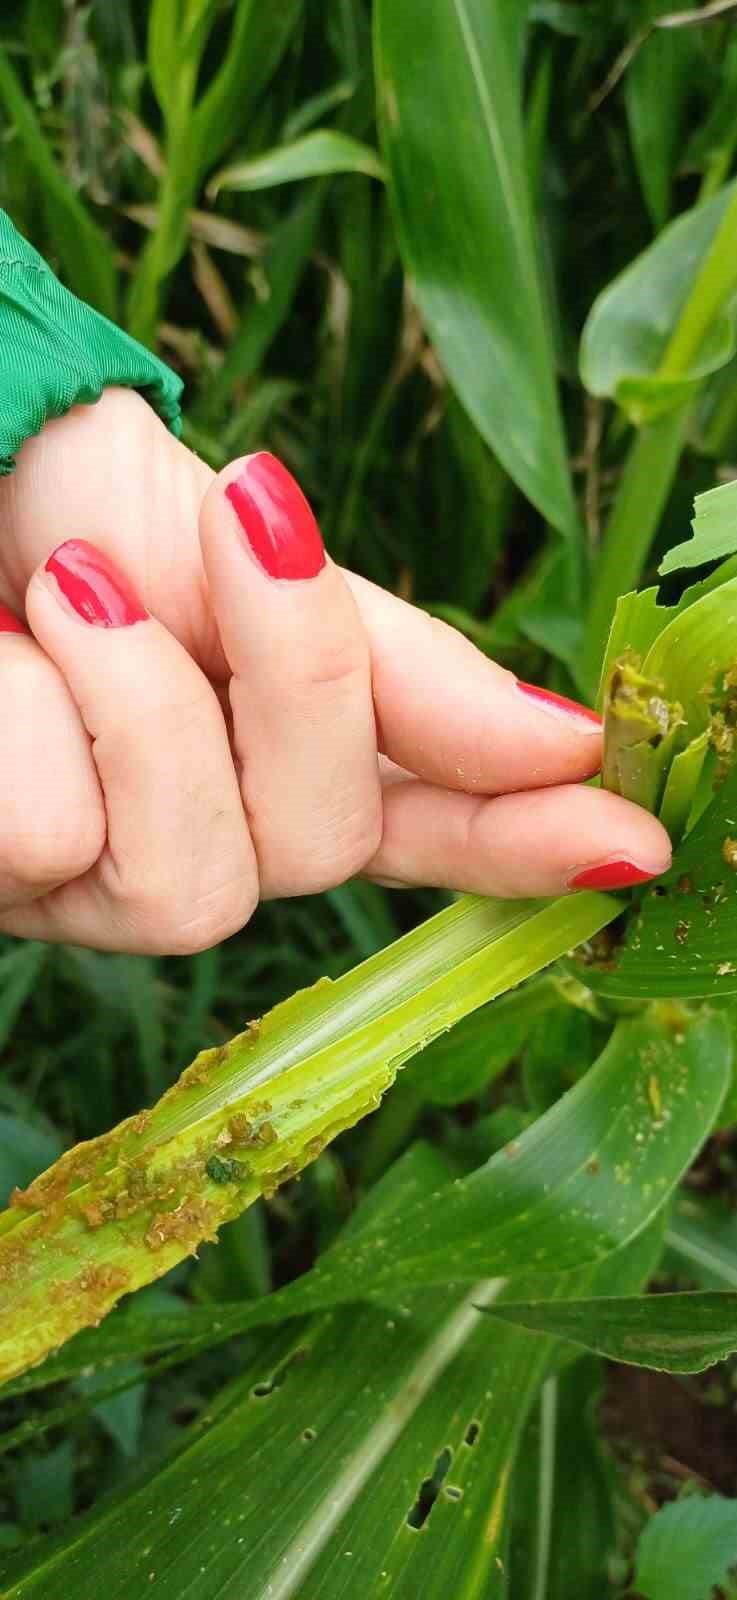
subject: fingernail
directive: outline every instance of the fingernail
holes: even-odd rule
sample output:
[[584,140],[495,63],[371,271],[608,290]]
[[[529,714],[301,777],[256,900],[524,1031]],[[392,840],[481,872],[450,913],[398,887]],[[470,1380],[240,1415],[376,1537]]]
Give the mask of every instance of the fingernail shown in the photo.
[[148,619],[148,613],[142,606],[129,580],[107,556],[85,540],[69,540],[59,546],[47,560],[45,570],[53,576],[63,596],[76,613],[88,623],[105,628],[125,627]]
[[614,859],[576,872],[567,880],[567,888],[572,889],[587,889],[610,890],[622,889],[645,882],[659,876],[659,872],[640,868],[634,863],[625,859]]
[[28,635],[30,631],[25,624],[8,609],[4,605],[0,604],[0,633],[15,633],[24,635]]
[[226,486],[225,493],[237,515],[252,554],[267,575],[276,579],[307,579],[316,576],[325,565],[325,551],[319,528],[307,500],[286,468],[272,454],[261,452],[246,458],[239,475]]
[[595,711],[573,700],[542,687],[517,680],[515,685],[524,695],[535,702],[541,710],[555,717],[560,721],[565,720],[569,727],[573,723],[577,724],[577,731],[587,734],[600,733],[602,728],[602,720]]

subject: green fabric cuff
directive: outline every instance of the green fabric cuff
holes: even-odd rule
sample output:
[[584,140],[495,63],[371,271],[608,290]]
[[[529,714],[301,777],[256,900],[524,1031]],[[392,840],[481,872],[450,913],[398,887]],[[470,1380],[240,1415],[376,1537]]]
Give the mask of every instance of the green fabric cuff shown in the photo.
[[48,419],[63,415],[72,405],[95,403],[108,385],[130,387],[142,392],[176,436],[181,432],[181,380],[160,360],[107,319],[64,288],[40,256],[17,231],[7,215],[0,210],[0,475],[12,472],[16,452],[27,438],[39,432]]

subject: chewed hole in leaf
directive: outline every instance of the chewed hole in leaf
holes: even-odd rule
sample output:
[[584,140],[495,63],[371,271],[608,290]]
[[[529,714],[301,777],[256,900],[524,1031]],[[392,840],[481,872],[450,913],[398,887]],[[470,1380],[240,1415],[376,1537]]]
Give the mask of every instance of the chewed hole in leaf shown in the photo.
[[467,1446],[472,1447],[477,1443],[481,1430],[481,1424],[475,1419],[469,1423],[464,1436],[464,1442]]
[[447,1499],[456,1502],[462,1500],[464,1491],[461,1487],[454,1485],[447,1485],[443,1492]]
[[317,1436],[316,1431],[313,1427],[308,1427],[303,1430],[301,1437],[302,1441],[306,1443],[313,1442]]
[[304,1360],[308,1354],[308,1347],[299,1347],[285,1358],[275,1369],[271,1377],[255,1385],[251,1392],[252,1398],[257,1399],[269,1397],[283,1385],[292,1366]]
[[453,1457],[453,1451],[447,1446],[437,1456],[432,1475],[421,1482],[416,1499],[407,1516],[407,1525],[417,1531],[424,1526],[437,1499],[451,1465]]

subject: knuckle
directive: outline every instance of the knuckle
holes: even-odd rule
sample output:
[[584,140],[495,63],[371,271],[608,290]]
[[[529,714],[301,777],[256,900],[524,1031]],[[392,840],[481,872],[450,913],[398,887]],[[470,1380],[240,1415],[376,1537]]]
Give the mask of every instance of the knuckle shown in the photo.
[[258,890],[250,873],[241,880],[230,881],[193,901],[184,901],[180,894],[174,895],[165,889],[140,895],[132,900],[129,907],[131,921],[135,924],[138,943],[149,955],[190,956],[211,948],[237,932],[249,921],[258,904]]
[[381,808],[377,806],[372,813],[363,813],[313,840],[311,847],[305,848],[304,837],[294,852],[286,852],[281,842],[274,850],[275,871],[264,870],[264,878],[272,884],[276,881],[278,887],[271,892],[293,896],[317,894],[340,886],[363,871],[379,850],[382,834]]
[[60,854],[64,867],[64,881],[81,876],[95,866],[105,846],[106,840],[106,822],[101,808],[96,820],[90,818],[84,830],[78,830],[73,834],[60,838]]
[[18,830],[0,842],[0,857],[6,874],[25,889],[43,888],[62,884],[82,876],[94,866],[104,846],[104,824],[97,825],[91,818],[89,824],[70,830],[68,826],[56,827],[50,825],[35,828],[27,832]]
[[353,634],[348,633],[331,641],[323,641],[305,670],[305,686],[309,692],[326,688],[337,688],[351,690],[363,685],[367,678],[367,656],[360,637]]

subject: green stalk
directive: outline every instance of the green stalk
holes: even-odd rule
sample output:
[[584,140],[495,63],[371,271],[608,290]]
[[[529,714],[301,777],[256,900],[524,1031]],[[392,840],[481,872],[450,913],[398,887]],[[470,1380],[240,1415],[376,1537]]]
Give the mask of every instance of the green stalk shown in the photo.
[[467,897],[334,983],[327,979],[284,1002],[225,1047],[203,1052],[150,1112],[141,1113],[99,1139],[68,1152],[0,1215],[0,1380],[24,1371],[84,1326],[98,1322],[123,1294],[155,1279],[215,1235],[218,1227],[295,1175],[340,1132],[377,1107],[400,1067],[415,1053],[471,1011],[529,977],[613,920],[623,908],[613,897],[586,893],[550,902],[494,902]]
[[168,104],[165,112],[166,130],[166,163],[159,187],[155,225],[149,237],[132,280],[128,303],[127,326],[132,336],[151,346],[156,340],[161,288],[164,279],[177,263],[186,243],[189,211],[195,197],[199,176],[191,134],[193,107],[199,62],[198,58],[178,63],[175,85],[177,102]]
[[[186,157],[182,160],[182,149],[175,155],[177,140],[170,140],[167,163],[159,188],[155,226],[147,241],[132,279],[127,308],[127,328],[132,336],[148,346],[155,346],[157,337],[162,283],[179,259],[187,239],[187,217],[194,195]],[[187,140],[182,140],[182,148],[188,149]]]
[[601,662],[617,598],[637,585],[675,477],[685,438],[691,407],[691,401],[642,426],[635,437],[624,468],[598,560],[586,621],[580,671],[581,689],[592,699],[596,696]]
[[[618,595],[637,585],[677,470],[697,385],[692,394],[667,414],[644,425],[635,438],[623,472],[598,563],[585,630],[581,669],[581,685],[592,697],[596,690],[599,665]],[[687,378],[711,325],[737,290],[737,193],[736,189],[685,303],[662,358],[656,376],[671,383]]]

